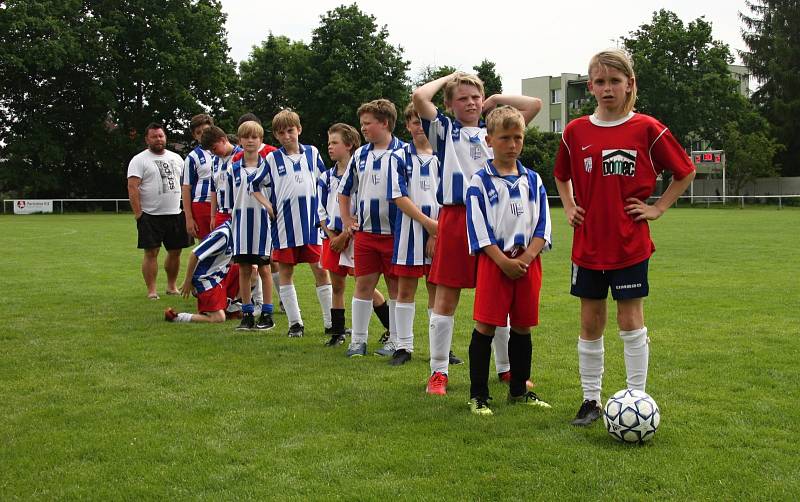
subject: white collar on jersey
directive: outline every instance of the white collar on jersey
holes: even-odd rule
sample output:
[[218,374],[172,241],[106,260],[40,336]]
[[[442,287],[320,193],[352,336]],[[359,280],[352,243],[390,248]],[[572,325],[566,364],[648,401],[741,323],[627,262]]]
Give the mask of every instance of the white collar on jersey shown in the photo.
[[517,171],[518,178],[512,183],[502,175],[500,175],[496,168],[493,164],[491,159],[488,159],[483,169],[491,176],[497,177],[512,187],[516,186],[520,181],[527,173],[527,168],[518,160],[516,161]]
[[635,114],[632,110],[624,117],[620,119],[613,121],[604,121],[597,118],[595,114],[590,115],[589,118],[590,122],[595,125],[601,127],[612,127],[620,125],[626,122],[632,118]]

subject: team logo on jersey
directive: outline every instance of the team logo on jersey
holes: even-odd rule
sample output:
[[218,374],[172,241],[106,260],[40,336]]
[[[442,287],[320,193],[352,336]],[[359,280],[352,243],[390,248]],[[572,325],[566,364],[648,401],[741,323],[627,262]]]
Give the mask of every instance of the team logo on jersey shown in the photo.
[[588,157],[584,158],[584,168],[587,173],[591,173],[592,169],[592,159],[591,157]]
[[491,205],[493,205],[497,203],[498,199],[498,195],[497,191],[493,188],[490,188],[487,192],[487,196]]
[[303,175],[299,174],[297,174],[296,173],[295,178],[296,183],[301,184],[304,182],[304,178]]
[[279,176],[285,176],[286,174],[286,168],[284,164],[281,163],[277,165],[277,172]]
[[603,176],[615,175],[632,177],[635,176],[636,166],[636,150],[614,149],[616,150],[602,150],[602,168]]
[[359,163],[358,167],[359,171],[364,171],[366,168],[366,159],[364,158],[359,161]]
[[510,205],[510,210],[512,214],[516,217],[518,217],[524,214],[525,212],[523,204],[520,202],[511,202]]
[[431,184],[429,179],[420,179],[419,184],[421,190],[425,191],[429,191],[431,187]]
[[373,185],[377,185],[380,183],[381,179],[380,173],[374,173],[370,175],[370,179],[371,179]]
[[470,144],[470,157],[474,160],[478,160],[482,158],[483,156],[483,152],[480,144]]

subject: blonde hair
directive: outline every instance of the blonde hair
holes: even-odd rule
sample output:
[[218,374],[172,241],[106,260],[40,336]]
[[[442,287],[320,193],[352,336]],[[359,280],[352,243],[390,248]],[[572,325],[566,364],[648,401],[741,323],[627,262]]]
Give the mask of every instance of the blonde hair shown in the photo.
[[344,123],[335,123],[328,130],[328,134],[339,134],[343,143],[349,147],[351,156],[355,150],[360,146],[360,137],[358,131],[353,127]]
[[456,89],[461,85],[468,85],[476,87],[480,91],[481,96],[485,96],[484,85],[481,79],[476,75],[470,74],[463,72],[457,72],[452,78],[445,83],[443,90],[445,104],[449,103],[453,98]]
[[371,113],[377,120],[382,121],[387,120],[389,133],[393,131],[397,120],[397,113],[395,105],[387,99],[382,98],[362,104],[357,111],[357,116],[360,118],[363,113]]
[[637,96],[637,87],[633,61],[627,53],[620,49],[607,49],[596,54],[590,59],[588,70],[589,78],[590,82],[592,78],[592,71],[603,67],[614,69],[624,74],[631,82],[631,90],[626,97],[623,113],[627,114],[633,110]]
[[254,137],[263,139],[264,135],[264,131],[262,126],[258,123],[254,121],[245,121],[238,127],[237,134],[238,138],[247,138]]
[[299,128],[301,127],[299,115],[291,109],[287,108],[277,113],[273,118],[271,125],[273,133],[278,132],[293,127]]
[[500,106],[491,111],[486,118],[486,122],[487,134],[492,135],[498,130],[506,130],[518,127],[525,131],[525,120],[521,112],[516,108],[509,106]]

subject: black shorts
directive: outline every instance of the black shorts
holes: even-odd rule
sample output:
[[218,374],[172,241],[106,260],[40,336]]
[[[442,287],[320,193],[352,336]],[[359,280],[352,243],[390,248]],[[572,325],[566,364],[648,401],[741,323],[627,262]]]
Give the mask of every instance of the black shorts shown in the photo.
[[162,243],[167,250],[172,250],[185,248],[193,245],[193,240],[186,231],[185,219],[184,212],[174,215],[151,215],[144,212],[137,221],[138,239],[138,248],[145,249],[160,248]]
[[233,255],[233,262],[239,264],[248,264],[260,266],[270,265],[270,257],[266,256],[261,256],[254,254],[242,254],[240,255]]
[[571,284],[570,292],[573,296],[590,299],[607,299],[609,286],[611,288],[613,300],[619,300],[641,298],[647,297],[649,292],[648,273],[649,258],[639,263],[623,269],[611,270],[596,270],[588,269],[572,263]]

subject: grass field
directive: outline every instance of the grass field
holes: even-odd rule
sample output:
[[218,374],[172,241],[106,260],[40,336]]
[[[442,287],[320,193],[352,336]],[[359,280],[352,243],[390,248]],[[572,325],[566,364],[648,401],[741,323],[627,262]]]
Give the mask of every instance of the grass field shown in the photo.
[[[161,320],[164,307],[194,308],[189,300],[147,301],[139,269],[141,254],[135,249],[135,228],[131,215],[1,216],[0,225],[2,293],[0,306],[0,498],[177,499],[550,499],[751,499],[796,500],[800,497],[800,457],[797,446],[800,364],[800,209],[688,209],[676,208],[651,226],[658,250],[651,261],[651,297],[646,302],[646,318],[652,342],[648,390],[662,408],[662,427],[652,442],[638,447],[615,443],[600,424],[583,430],[567,425],[581,401],[576,352],[578,302],[568,294],[570,236],[559,209],[554,209],[554,250],[542,258],[545,272],[540,326],[534,333],[534,376],[539,394],[553,405],[552,411],[532,410],[505,405],[505,386],[492,382],[495,417],[474,417],[467,410],[468,365],[451,368],[450,391],[444,399],[425,396],[428,348],[424,290],[419,298],[414,360],[395,369],[376,356],[347,361],[341,349],[324,349],[319,309],[307,269],[298,275],[297,286],[307,327],[305,339],[287,339],[285,316],[276,316],[278,327],[267,334],[234,332],[235,321],[222,326],[176,325]],[[625,386],[622,347],[612,323],[607,331],[604,397]],[[466,358],[472,295],[465,294],[457,316],[454,350]],[[370,350],[375,347],[379,324],[373,320]]]

